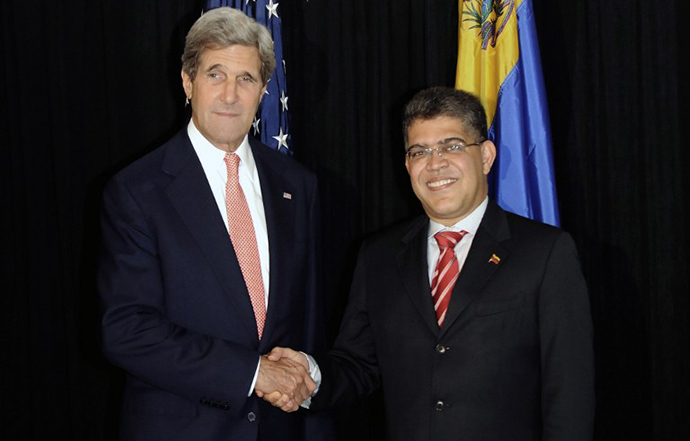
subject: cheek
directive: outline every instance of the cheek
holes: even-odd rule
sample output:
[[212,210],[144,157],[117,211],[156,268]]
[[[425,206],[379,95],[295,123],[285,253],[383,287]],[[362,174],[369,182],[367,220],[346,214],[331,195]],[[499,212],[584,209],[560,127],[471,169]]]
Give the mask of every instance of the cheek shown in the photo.
[[414,185],[419,185],[419,183],[423,182],[424,178],[424,166],[419,164],[413,165],[407,165],[406,167],[411,180]]
[[410,177],[412,186],[415,190],[424,188],[423,184],[423,178],[421,177],[421,173],[411,174]]

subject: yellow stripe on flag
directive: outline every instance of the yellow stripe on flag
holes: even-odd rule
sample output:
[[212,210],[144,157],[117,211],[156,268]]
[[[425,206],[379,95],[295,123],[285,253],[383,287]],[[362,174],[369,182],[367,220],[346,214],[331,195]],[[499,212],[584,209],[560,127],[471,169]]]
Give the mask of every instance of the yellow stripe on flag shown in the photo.
[[524,0],[459,0],[459,44],[455,88],[473,93],[479,97],[486,110],[488,127],[491,127],[496,110],[499,88],[509,73],[517,63],[519,56],[519,47],[517,21],[517,9]]

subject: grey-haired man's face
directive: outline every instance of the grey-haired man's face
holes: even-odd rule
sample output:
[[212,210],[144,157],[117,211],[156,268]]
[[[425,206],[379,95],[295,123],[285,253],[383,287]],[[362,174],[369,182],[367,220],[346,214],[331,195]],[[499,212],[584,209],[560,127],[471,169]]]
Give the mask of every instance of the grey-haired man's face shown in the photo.
[[192,117],[195,125],[202,135],[218,148],[225,151],[233,151],[237,149],[248,132],[266,88],[260,77],[261,62],[258,49],[252,46],[232,45],[226,48],[204,50],[199,58],[199,63],[196,76],[193,81],[183,70],[182,75],[184,89],[192,104]]

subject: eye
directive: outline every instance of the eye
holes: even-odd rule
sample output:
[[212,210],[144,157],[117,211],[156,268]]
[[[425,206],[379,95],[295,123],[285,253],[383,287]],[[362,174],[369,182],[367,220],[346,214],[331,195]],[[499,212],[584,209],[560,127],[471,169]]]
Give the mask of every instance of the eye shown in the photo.
[[248,75],[243,75],[245,76],[242,76],[238,79],[242,82],[248,83],[252,83],[255,81],[254,78]]
[[428,149],[419,148],[415,148],[408,151],[408,156],[413,159],[417,158],[421,158],[427,155],[429,151],[428,150]]
[[457,144],[453,144],[445,146],[444,150],[450,153],[454,153],[462,151],[465,147],[465,145],[461,143],[455,143]]

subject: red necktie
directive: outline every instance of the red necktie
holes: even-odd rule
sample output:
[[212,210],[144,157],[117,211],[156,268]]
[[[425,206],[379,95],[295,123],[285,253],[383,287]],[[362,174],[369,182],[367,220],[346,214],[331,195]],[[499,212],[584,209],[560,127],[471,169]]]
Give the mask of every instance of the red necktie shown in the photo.
[[265,293],[261,270],[261,264],[252,220],[245,196],[239,183],[238,169],[240,161],[239,156],[233,153],[227,153],[224,158],[227,168],[228,177],[226,185],[226,193],[225,198],[228,223],[230,237],[248,290],[257,325],[259,338],[261,338],[266,318]]
[[438,262],[432,278],[431,287],[433,301],[439,327],[443,324],[448,307],[452,291],[459,274],[459,267],[454,248],[467,233],[466,231],[456,232],[444,231],[438,233],[434,236],[439,246],[440,254]]

